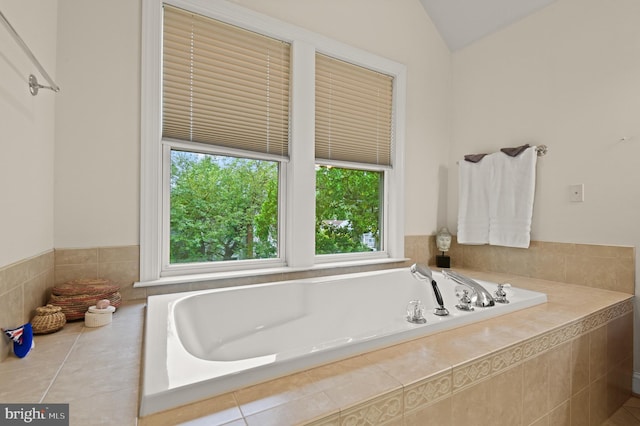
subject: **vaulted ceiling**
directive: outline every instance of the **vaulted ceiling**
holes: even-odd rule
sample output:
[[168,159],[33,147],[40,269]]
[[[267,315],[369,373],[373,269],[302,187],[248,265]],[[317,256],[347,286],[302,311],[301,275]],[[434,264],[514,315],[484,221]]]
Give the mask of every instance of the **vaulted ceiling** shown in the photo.
[[481,38],[505,27],[552,3],[557,0],[420,0],[451,51],[457,50],[468,45]]

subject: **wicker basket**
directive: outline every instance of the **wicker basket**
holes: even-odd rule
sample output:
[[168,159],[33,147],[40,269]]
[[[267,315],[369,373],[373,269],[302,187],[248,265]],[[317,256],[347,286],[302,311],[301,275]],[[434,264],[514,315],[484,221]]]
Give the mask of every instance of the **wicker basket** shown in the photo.
[[95,305],[98,300],[103,299],[108,299],[113,307],[120,307],[122,300],[119,290],[119,287],[108,280],[94,279],[85,279],[72,281],[53,287],[51,296],[49,300],[49,304],[61,307],[68,321],[82,319],[90,306]]
[[36,314],[31,321],[34,334],[46,334],[55,332],[63,328],[66,322],[66,317],[61,307],[50,305],[36,308]]

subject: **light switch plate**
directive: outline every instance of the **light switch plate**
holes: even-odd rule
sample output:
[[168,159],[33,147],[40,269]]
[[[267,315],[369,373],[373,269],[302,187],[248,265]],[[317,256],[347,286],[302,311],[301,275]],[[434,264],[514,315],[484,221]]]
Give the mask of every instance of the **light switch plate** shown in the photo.
[[569,190],[570,188],[570,200],[573,202],[584,202],[584,184],[577,184],[573,185],[570,185]]

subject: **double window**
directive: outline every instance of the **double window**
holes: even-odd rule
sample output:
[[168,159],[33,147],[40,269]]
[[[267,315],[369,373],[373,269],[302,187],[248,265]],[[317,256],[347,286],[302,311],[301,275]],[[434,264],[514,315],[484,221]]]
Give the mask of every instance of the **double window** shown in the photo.
[[141,209],[141,281],[155,281],[167,277],[209,272],[271,270],[288,267],[307,270],[321,263],[375,261],[402,256],[402,135],[404,67],[228,3],[176,0],[165,2],[144,0],[144,6]]

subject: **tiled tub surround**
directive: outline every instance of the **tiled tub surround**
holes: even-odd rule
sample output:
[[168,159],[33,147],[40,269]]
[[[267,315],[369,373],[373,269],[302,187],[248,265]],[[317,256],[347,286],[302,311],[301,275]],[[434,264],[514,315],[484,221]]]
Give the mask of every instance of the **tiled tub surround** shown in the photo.
[[[492,281],[508,281],[517,286],[547,293],[550,302],[539,306],[312,369],[156,415],[136,419],[142,338],[144,302],[128,302],[117,311],[112,324],[96,329],[83,328],[82,322],[69,322],[61,332],[36,337],[36,349],[24,359],[10,357],[0,364],[0,400],[4,402],[70,402],[71,424],[164,425],[200,419],[200,424],[261,425],[315,424],[320,425],[357,424],[421,425],[428,424],[453,425],[596,425],[625,401],[630,392],[632,311],[630,295],[610,291],[500,274],[463,271],[471,276]],[[489,424],[481,416],[492,415]]]
[[[54,255],[53,250],[25,260],[0,268],[0,327],[9,328],[19,326],[29,321],[35,314],[35,309],[45,303],[49,293],[54,284]],[[1,338],[0,343],[0,362],[8,357],[10,351],[10,345],[7,339]]]
[[166,425],[200,419],[202,424],[269,425],[307,424],[322,425],[380,424],[391,425],[542,425],[599,425],[626,402],[631,392],[633,308],[629,294],[493,273],[464,271],[469,275],[489,281],[510,282],[516,286],[547,293],[549,303],[496,318],[364,354],[140,419],[141,425]]
[[[635,290],[635,248],[628,246],[615,246],[532,241],[528,249],[483,245],[459,245],[454,235],[450,250],[447,254],[451,257],[451,268],[459,268],[506,273],[623,292],[633,294]],[[430,264],[435,264],[435,255],[439,254],[437,250],[434,237],[429,237],[426,249],[424,237],[406,237],[405,247],[416,247],[420,255],[425,255]],[[407,245],[407,240],[414,243]]]
[[[630,293],[634,293],[635,283],[635,252],[633,247],[562,243],[533,241],[528,249],[511,248],[485,245],[480,246],[458,245],[454,236],[450,252],[452,267],[484,271],[500,272]],[[405,236],[405,257],[409,259],[405,262],[349,267],[267,275],[141,288],[133,288],[133,283],[139,280],[139,245],[72,249],[74,248],[55,249],[55,284],[78,278],[108,278],[121,286],[120,291],[124,300],[143,299],[151,295],[296,279],[367,271],[407,266],[415,262],[434,264],[437,251],[434,235]],[[2,302],[2,285],[0,285],[0,305]]]

